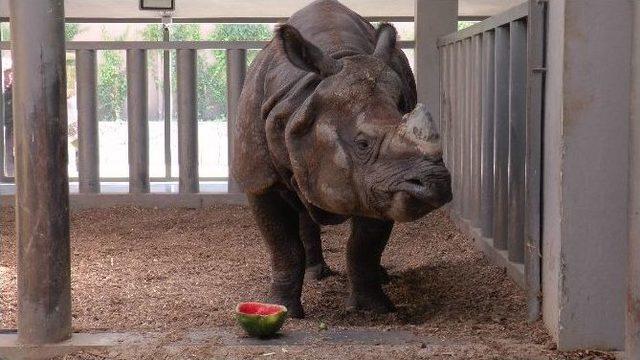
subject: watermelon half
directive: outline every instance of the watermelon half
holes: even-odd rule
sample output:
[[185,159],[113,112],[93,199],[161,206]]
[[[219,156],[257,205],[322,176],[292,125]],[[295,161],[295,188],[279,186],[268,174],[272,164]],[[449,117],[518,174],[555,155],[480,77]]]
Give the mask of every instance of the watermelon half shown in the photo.
[[245,302],[237,305],[236,310],[236,318],[242,327],[249,335],[262,338],[270,337],[276,334],[282,326],[287,316],[287,308],[283,305],[254,302]]

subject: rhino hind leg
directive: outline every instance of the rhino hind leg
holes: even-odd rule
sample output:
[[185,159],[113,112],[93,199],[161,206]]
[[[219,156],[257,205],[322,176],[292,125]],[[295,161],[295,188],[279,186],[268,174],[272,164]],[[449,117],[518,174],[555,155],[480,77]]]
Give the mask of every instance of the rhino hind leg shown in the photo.
[[301,296],[305,270],[305,250],[299,235],[299,227],[297,211],[276,192],[268,192],[261,195],[248,195],[247,198],[257,224],[270,251],[272,268],[271,279],[270,301],[287,307],[290,315],[295,318],[304,318],[304,313],[301,301]]
[[323,255],[322,248],[320,230],[320,226],[312,220],[309,214],[306,211],[299,214],[299,225],[300,237],[303,243],[305,249],[306,267],[305,277],[308,279],[317,280],[321,280],[327,277],[335,274],[326,263]]
[[393,222],[359,217],[353,217],[351,224],[351,235],[348,242],[347,255],[348,275],[351,289],[347,304],[347,310],[364,310],[379,313],[385,313],[395,310],[394,305],[382,289],[383,273],[380,260],[393,226]]

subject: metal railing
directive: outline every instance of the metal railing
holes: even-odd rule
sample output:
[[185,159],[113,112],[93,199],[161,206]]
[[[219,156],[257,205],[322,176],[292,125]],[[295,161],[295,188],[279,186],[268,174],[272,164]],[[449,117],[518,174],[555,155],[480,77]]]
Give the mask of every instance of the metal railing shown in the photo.
[[445,143],[444,158],[452,174],[454,198],[449,209],[461,228],[474,237],[476,244],[498,262],[505,266],[510,274],[529,294],[530,315],[533,319],[538,313],[538,296],[540,287],[541,157],[542,102],[544,18],[544,3],[532,0],[465,29],[441,38],[438,45],[441,63],[441,110],[440,126]]
[[[197,52],[203,50],[226,50],[227,84],[227,120],[228,165],[233,157],[231,131],[234,126],[237,104],[244,81],[247,64],[247,50],[264,48],[266,41],[97,41],[66,42],[66,50],[75,52],[78,120],[78,178],[69,178],[79,182],[79,193],[99,193],[102,181],[129,181],[129,193],[137,194],[150,192],[150,181],[179,181],[179,193],[199,193],[199,181],[228,181],[228,192],[238,192],[238,187],[231,177],[200,177],[198,162],[197,75]],[[128,157],[129,171],[128,177],[100,177],[99,137],[97,109],[97,65],[98,51],[119,50],[126,52],[128,147]],[[171,176],[170,163],[165,163],[167,176],[152,178],[149,173],[149,137],[147,59],[149,50],[164,50],[164,83],[163,102],[165,107],[171,103],[168,74],[168,51],[173,51],[176,59],[178,154],[179,176]],[[165,158],[170,152],[170,117],[165,115]],[[413,41],[400,41],[399,46],[404,49],[414,48]],[[0,50],[11,50],[10,42],[0,42]],[[3,177],[3,182],[13,182],[13,178]],[[0,160],[4,166],[4,156]],[[165,108],[166,114],[171,110]]]

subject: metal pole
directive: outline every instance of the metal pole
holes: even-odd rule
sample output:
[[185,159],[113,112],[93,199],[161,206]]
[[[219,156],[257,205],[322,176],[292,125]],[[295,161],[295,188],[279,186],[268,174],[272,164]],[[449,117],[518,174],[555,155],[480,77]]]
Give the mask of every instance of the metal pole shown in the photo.
[[508,175],[508,257],[511,262],[524,263],[524,245],[525,165],[526,141],[526,92],[527,30],[525,21],[515,21],[510,24],[509,109],[509,142]]
[[454,122],[452,127],[453,163],[452,173],[454,194],[453,203],[453,208],[459,217],[461,215],[462,192],[461,169],[461,141],[460,139],[462,115],[463,83],[464,79],[463,74],[464,67],[463,65],[464,55],[462,49],[462,42],[458,40],[455,44],[455,101],[454,105],[455,109],[455,115],[453,119]]
[[150,191],[149,176],[149,166],[148,127],[147,94],[147,67],[146,50],[136,49],[127,50],[127,71],[128,101],[127,105],[128,109],[128,138],[129,160],[129,189],[130,193],[147,193]]
[[76,50],[76,66],[78,121],[79,159],[79,189],[80,193],[96,193],[100,192],[99,166],[99,145],[97,109],[97,71],[96,50]]
[[238,184],[232,177],[230,168],[232,163],[233,155],[233,132],[235,128],[237,113],[238,102],[242,89],[246,73],[246,49],[228,49],[226,54],[227,56],[227,101],[228,123],[227,138],[228,136],[228,160],[229,168],[228,193],[236,193],[241,191]]
[[[163,95],[164,117],[164,140],[165,162],[165,176],[168,180],[172,176],[171,149],[171,90],[170,67],[170,50],[163,50]],[[163,41],[166,42],[170,41],[170,35],[168,26],[163,26]]]
[[[5,93],[4,84],[2,80],[2,85],[0,85],[0,130],[0,182],[7,182],[7,178],[5,174],[5,138],[4,138],[6,134],[5,129],[5,107],[4,101]],[[2,51],[0,51],[0,78],[4,79],[2,61]],[[0,30],[0,41],[4,41]],[[0,21],[0,26],[2,23]]]
[[451,209],[455,212],[455,202],[458,196],[455,186],[456,177],[455,170],[455,148],[454,139],[455,127],[457,116],[457,92],[456,88],[457,70],[457,63],[456,44],[448,44],[449,58],[449,66],[450,70],[449,83],[449,92],[450,102],[449,119],[447,125],[447,140],[445,145],[447,148],[446,155],[447,153],[446,164],[451,174],[452,180],[453,199],[451,203]]
[[541,231],[542,141],[544,82],[545,53],[546,19],[545,3],[533,0],[529,0],[529,16],[527,20],[527,107],[526,130],[525,183],[526,196],[525,201],[525,251],[524,256],[526,293],[528,317],[529,321],[535,321],[540,317],[541,269]]
[[493,205],[494,197],[493,192],[494,188],[493,156],[494,143],[494,102],[495,66],[494,61],[495,57],[494,46],[494,31],[488,31],[483,34],[483,75],[482,84],[483,88],[482,121],[482,149],[481,160],[482,164],[481,177],[481,227],[483,236],[489,238],[493,238]]
[[629,208],[629,236],[627,284],[626,340],[626,359],[640,359],[640,3],[633,2],[634,21],[632,63],[630,137],[630,157],[629,161],[630,167],[629,189],[630,193]]
[[16,149],[16,185],[17,271],[18,299],[17,321],[19,342],[29,344],[36,344],[58,342],[69,338],[71,333],[70,251],[69,234],[69,203],[67,158],[66,72],[65,68],[64,3],[59,0],[11,0],[12,57],[15,65],[14,77],[15,81],[14,106]]
[[508,215],[508,162],[509,140],[509,28],[504,25],[495,29],[495,50],[494,71],[495,75],[494,98],[494,201],[493,205],[494,213],[493,239],[495,248],[502,250],[507,249]]
[[480,228],[480,216],[481,160],[481,130],[482,108],[482,38],[481,33],[473,37],[473,75],[472,79],[473,91],[472,116],[472,145],[471,149],[472,179],[472,196],[471,221],[472,226]]
[[178,106],[178,139],[179,161],[179,191],[182,193],[195,193],[199,192],[198,160],[198,132],[197,109],[197,75],[196,70],[197,52],[193,49],[179,49],[176,54],[177,58],[177,84]]
[[463,191],[462,195],[463,205],[463,219],[471,220],[471,150],[471,124],[472,84],[471,80],[472,76],[472,42],[471,38],[463,39],[464,53],[464,67],[463,98],[463,115],[462,113],[463,128],[461,133],[462,137],[462,152],[463,160],[462,167]]

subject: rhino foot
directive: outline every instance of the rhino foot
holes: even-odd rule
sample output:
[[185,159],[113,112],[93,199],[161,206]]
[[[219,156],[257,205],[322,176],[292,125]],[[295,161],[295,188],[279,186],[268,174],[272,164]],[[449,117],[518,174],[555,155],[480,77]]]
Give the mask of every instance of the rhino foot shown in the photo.
[[300,319],[304,318],[304,312],[303,307],[299,299],[295,299],[287,300],[288,299],[274,297],[272,296],[269,300],[270,303],[282,305],[287,308],[287,312],[290,317]]
[[395,311],[395,306],[384,292],[380,291],[379,292],[363,293],[351,293],[348,298],[346,306],[348,311],[362,310],[382,314]]
[[305,278],[311,280],[316,280],[318,281],[328,277],[337,274],[324,262],[319,264],[308,266],[305,271]]

